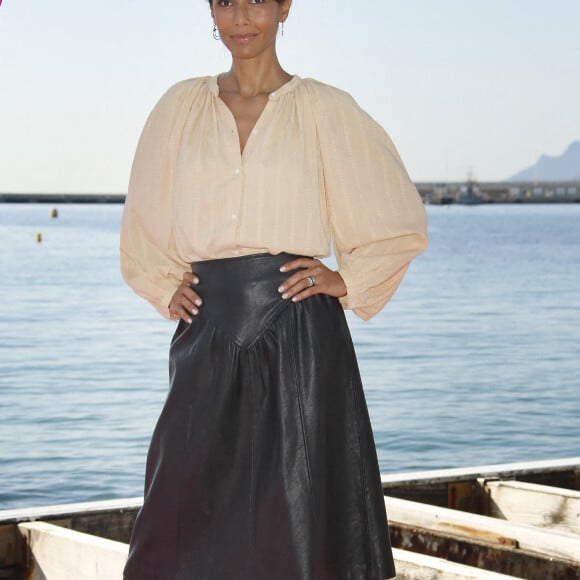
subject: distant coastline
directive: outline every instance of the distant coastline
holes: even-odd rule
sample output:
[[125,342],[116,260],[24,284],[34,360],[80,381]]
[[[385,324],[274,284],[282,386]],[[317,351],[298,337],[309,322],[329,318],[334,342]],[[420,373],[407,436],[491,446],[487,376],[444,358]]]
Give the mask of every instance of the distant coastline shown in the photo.
[[74,193],[70,194],[60,193],[0,193],[0,203],[48,203],[52,204],[69,203],[124,203],[125,199],[125,194],[103,193]]
[[[419,182],[415,184],[424,202],[428,204],[441,205],[457,204],[470,205],[489,203],[580,203],[580,181],[564,181],[542,182],[538,181],[520,182],[509,181],[497,182],[479,182],[473,180],[464,182]],[[126,194],[118,193],[0,193],[0,203],[48,203],[52,204],[75,203],[91,203],[124,204]]]
[[434,183],[419,183],[415,184],[425,203],[440,205],[456,204],[473,205],[492,203],[580,203],[580,181],[520,181],[480,182],[473,180],[468,180],[464,182]]

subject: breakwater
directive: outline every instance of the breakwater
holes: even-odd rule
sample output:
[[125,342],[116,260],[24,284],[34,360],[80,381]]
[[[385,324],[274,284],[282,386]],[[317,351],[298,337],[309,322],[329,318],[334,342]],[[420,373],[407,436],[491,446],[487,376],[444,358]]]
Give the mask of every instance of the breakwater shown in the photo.
[[[427,203],[436,205],[459,204],[471,205],[485,203],[580,203],[580,181],[538,182],[478,182],[474,180],[462,182],[416,182],[415,184],[423,200]],[[0,203],[49,203],[53,204],[68,203],[124,203],[125,193],[0,193]]]
[[125,198],[125,194],[105,193],[75,193],[71,194],[63,193],[0,193],[0,202],[7,203],[48,203],[52,204],[69,203],[124,203]]
[[471,180],[464,182],[423,182],[415,184],[424,201],[428,203],[445,205],[456,203],[468,205],[486,203],[580,203],[580,181],[534,182],[479,182]]

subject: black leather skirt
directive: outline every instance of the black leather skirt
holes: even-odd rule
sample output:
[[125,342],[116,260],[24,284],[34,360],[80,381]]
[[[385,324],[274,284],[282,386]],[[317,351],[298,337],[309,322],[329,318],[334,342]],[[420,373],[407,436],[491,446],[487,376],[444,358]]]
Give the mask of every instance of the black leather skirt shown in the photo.
[[342,308],[336,299],[319,294],[298,303],[282,299],[276,288],[290,273],[280,273],[279,266],[297,256],[262,254],[196,263],[193,268],[201,280],[196,289],[205,303],[191,324],[180,321],[170,347],[170,389],[151,441],[147,462],[144,503],[135,523],[124,580],[382,580],[395,576],[375,446],[353,346]]

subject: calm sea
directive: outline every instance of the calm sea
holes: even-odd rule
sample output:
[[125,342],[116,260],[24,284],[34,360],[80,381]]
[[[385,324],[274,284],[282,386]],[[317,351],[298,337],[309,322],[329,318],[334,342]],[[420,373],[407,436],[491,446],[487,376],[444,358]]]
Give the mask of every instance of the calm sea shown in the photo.
[[[349,315],[365,386],[382,472],[464,466],[580,455],[580,206],[576,205],[429,207],[431,242],[429,250],[414,263],[397,295],[381,314],[366,324]],[[118,205],[61,205],[57,220],[49,217],[50,206],[0,204],[0,509],[7,508],[141,495],[147,444],[167,390],[167,347],[174,328],[125,287],[118,271],[118,232],[122,207]],[[36,233],[42,233],[42,243],[36,243]]]

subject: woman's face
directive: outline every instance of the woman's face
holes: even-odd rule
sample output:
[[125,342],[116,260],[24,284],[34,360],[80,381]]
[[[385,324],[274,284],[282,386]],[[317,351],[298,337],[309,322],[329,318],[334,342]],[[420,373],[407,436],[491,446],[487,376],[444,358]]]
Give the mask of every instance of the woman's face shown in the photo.
[[258,56],[268,50],[274,50],[278,24],[287,18],[290,6],[292,0],[286,0],[280,3],[275,0],[213,0],[211,11],[221,39],[234,58],[250,59]]

